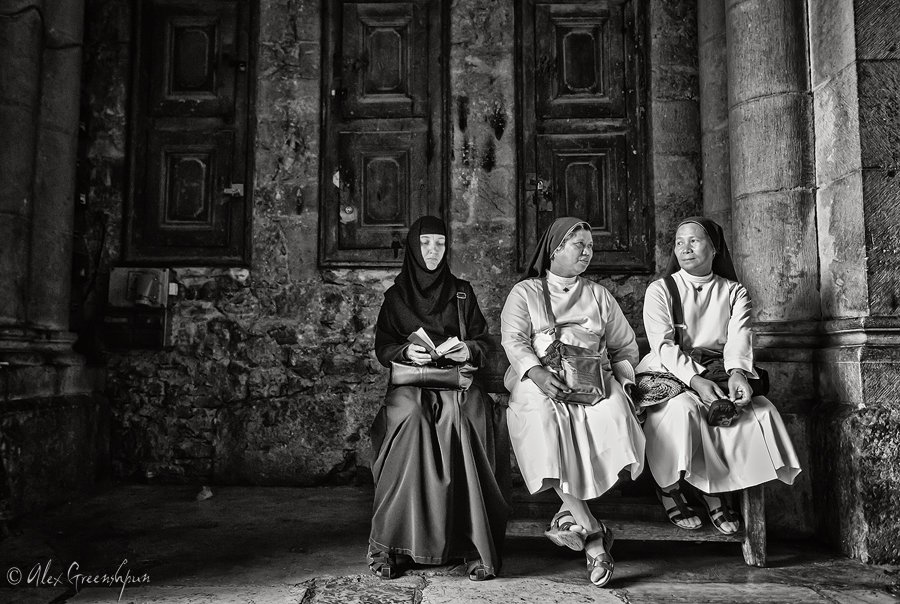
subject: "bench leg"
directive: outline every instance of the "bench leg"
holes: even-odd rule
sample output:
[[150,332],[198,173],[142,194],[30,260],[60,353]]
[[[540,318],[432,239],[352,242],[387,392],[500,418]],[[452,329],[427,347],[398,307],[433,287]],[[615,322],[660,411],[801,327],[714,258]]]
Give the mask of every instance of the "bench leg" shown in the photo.
[[747,565],[762,567],[766,567],[766,529],[764,495],[764,485],[759,485],[741,491],[742,503],[742,509],[745,532],[744,540],[742,545],[744,558]]

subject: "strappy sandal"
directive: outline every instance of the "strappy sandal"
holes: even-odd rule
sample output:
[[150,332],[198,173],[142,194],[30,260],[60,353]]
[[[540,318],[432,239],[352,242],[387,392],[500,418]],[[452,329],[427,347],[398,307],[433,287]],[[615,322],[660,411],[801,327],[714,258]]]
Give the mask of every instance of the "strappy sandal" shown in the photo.
[[[597,538],[602,538],[605,552],[598,555],[596,557],[586,552],[586,558],[588,579],[594,585],[598,587],[603,587],[611,580],[615,565],[614,560],[610,554],[610,550],[614,540],[613,534],[611,529],[607,527],[601,521],[599,530],[589,535],[586,540],[586,545]],[[605,578],[595,582],[592,577],[594,569],[601,569],[607,571],[601,576]]]
[[371,572],[375,575],[384,580],[394,579],[400,576],[400,568],[394,555],[390,553],[379,551],[369,553],[369,567]]
[[489,573],[482,560],[480,558],[466,562],[467,572],[469,580],[474,581],[483,581],[491,579],[495,577],[495,574]]
[[[680,490],[677,486],[669,491],[667,493],[657,486],[656,491],[657,497],[664,508],[670,522],[679,528],[686,530],[695,530],[700,528],[700,524],[692,528],[682,526],[677,523],[683,521],[695,516],[699,520],[699,516],[693,508],[688,506]],[[666,507],[662,497],[669,497],[675,502],[675,507]]]
[[561,518],[569,517],[574,521],[575,519],[572,513],[567,510],[563,510],[555,514],[548,528],[544,533],[545,536],[558,546],[564,546],[575,551],[582,551],[584,548],[586,536],[570,529],[578,523],[571,521],[560,522]]
[[[722,503],[717,507],[711,508],[705,497],[701,497],[706,508],[713,526],[723,535],[735,535],[740,529],[740,517],[733,509],[727,505],[725,496],[709,494],[708,496],[717,498]],[[722,525],[726,522],[736,523],[738,527],[733,531],[725,531]]]

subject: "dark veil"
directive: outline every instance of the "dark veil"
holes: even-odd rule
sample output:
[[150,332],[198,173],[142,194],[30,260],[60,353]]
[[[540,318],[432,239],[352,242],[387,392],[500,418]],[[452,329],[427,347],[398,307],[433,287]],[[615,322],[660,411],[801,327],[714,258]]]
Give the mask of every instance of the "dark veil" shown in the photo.
[[[712,265],[712,272],[729,280],[738,281],[737,276],[724,235],[722,227],[712,220],[704,217],[695,216],[687,218],[681,221],[676,229],[686,223],[695,223],[701,226],[706,232],[716,252]],[[664,277],[677,272],[681,269],[673,249],[667,268],[663,273]]]
[[537,277],[542,277],[550,267],[550,256],[559,246],[576,226],[582,225],[590,231],[590,225],[583,220],[573,217],[560,217],[555,220],[543,234],[538,242],[533,256],[526,268],[526,278]]

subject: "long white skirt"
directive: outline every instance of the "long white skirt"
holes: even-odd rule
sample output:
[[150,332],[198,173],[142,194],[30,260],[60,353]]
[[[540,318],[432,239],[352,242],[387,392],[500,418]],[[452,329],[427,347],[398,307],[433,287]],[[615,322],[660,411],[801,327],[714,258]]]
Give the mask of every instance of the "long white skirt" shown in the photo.
[[706,422],[707,409],[692,392],[685,392],[649,410],[644,424],[647,460],[653,477],[660,486],[667,487],[677,481],[682,471],[687,482],[706,493],[729,492],[757,485],[776,479],[791,485],[802,469],[781,416],[770,400],[762,396],[755,396],[736,421],[729,427],[711,427]]
[[531,379],[516,383],[512,388],[507,415],[510,439],[527,488],[533,494],[551,487],[551,481],[558,480],[562,491],[583,500],[599,497],[616,483],[620,470],[628,467],[633,480],[643,471],[645,438],[622,388],[610,373],[611,396],[592,406],[556,403],[546,396]]

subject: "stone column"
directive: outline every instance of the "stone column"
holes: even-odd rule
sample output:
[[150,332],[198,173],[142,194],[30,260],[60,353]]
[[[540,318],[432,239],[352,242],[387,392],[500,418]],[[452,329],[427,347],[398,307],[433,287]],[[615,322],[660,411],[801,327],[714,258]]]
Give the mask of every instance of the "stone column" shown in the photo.
[[805,2],[801,0],[727,0],[726,26],[728,65],[728,90],[734,246],[733,253],[740,276],[754,298],[754,319],[761,322],[790,322],[814,320],[820,316],[818,292],[816,225],[813,192],[805,24]]
[[703,214],[719,223],[724,229],[727,241],[733,242],[731,224],[731,186],[728,118],[726,33],[725,28],[725,0],[697,0],[701,143]]
[[42,93],[37,135],[36,163],[33,184],[35,203],[33,214],[34,224],[40,227],[32,230],[30,273],[28,300],[28,321],[31,326],[59,331],[68,331],[69,313],[76,160],[79,114],[84,0],[67,0],[63,2],[47,2],[44,8],[45,28],[46,33],[41,72]]
[[0,328],[24,325],[26,320],[28,273],[33,202],[32,191],[36,137],[36,124],[41,91],[42,23],[40,12],[34,3],[4,2],[0,7],[0,130],[5,140],[0,149],[0,254]]
[[812,149],[807,66],[805,0],[726,0],[726,25],[729,139],[732,200],[732,250],[738,274],[752,296],[756,361],[769,370],[772,383],[770,398],[778,403],[804,470],[791,488],[774,482],[766,487],[767,519],[806,534],[814,532],[818,510],[811,510],[813,476],[809,431],[811,410],[817,402],[813,360],[820,315],[815,208],[813,190]]

